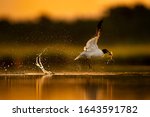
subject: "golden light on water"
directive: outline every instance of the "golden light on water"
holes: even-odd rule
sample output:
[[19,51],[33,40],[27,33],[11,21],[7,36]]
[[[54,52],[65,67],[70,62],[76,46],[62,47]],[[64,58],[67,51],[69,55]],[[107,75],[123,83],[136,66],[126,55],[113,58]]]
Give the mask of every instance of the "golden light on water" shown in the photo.
[[8,18],[12,20],[18,21],[19,20],[31,20],[36,18],[42,15],[46,15],[51,18],[55,19],[72,20],[76,19],[77,18],[96,18],[100,16],[109,8],[114,7],[120,5],[133,6],[136,4],[143,4],[147,7],[150,7],[150,1],[148,0],[104,0],[105,1],[99,0],[70,0],[45,0],[0,0],[0,18]]
[[[57,100],[61,99],[65,100],[70,99],[91,100],[96,99],[101,100],[106,99],[104,100],[121,99],[129,100],[144,99],[150,99],[150,94],[148,93],[150,88],[149,85],[149,80],[150,82],[149,76],[140,76],[143,78],[139,78],[139,76],[113,76],[115,77],[107,76],[81,76],[77,77],[69,76],[71,77],[63,76],[46,77],[34,76],[9,76],[5,77],[5,79],[1,77],[0,86],[1,84],[0,91],[2,95],[0,95],[0,99],[30,99],[38,99],[42,100],[53,99]],[[141,87],[138,86],[141,85]],[[149,90],[144,90],[147,89]]]

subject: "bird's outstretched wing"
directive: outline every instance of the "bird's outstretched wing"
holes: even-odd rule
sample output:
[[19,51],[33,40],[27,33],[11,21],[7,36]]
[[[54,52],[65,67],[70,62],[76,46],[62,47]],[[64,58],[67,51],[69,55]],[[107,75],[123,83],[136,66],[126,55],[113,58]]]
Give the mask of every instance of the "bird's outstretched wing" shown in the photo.
[[98,47],[97,43],[100,36],[100,33],[102,26],[103,19],[102,21],[101,19],[97,25],[96,32],[96,36],[87,41],[85,48],[84,46],[84,51],[78,56],[73,60],[75,60],[80,59],[78,58],[84,57],[86,52],[90,52],[94,51],[98,49]]
[[84,51],[90,51],[94,50],[98,48],[97,43],[100,36],[100,29],[102,28],[102,24],[103,20],[99,20],[101,21],[97,24],[96,35],[95,37],[87,41],[85,48],[84,46]]
[[102,21],[101,19],[97,25],[97,31],[99,31],[102,27],[103,20]]
[[98,41],[97,37],[95,37],[89,40],[88,41],[86,44],[85,48],[84,46],[84,51],[90,51],[94,50],[98,48],[97,43],[97,39]]

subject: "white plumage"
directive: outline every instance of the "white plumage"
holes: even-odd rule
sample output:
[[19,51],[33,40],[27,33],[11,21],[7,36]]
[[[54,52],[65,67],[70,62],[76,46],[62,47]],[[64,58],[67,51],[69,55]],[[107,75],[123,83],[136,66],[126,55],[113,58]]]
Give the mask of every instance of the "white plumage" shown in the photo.
[[99,37],[97,36],[91,39],[87,42],[85,48],[84,46],[84,51],[78,56],[73,60],[76,60],[80,58],[85,57],[88,59],[90,59],[92,57],[97,57],[102,56],[105,54],[102,52],[103,51],[99,49],[97,43],[97,41]]
[[98,48],[98,47],[97,43],[100,37],[100,33],[102,25],[103,20],[102,22],[102,20],[98,23],[97,28],[97,32],[96,36],[87,41],[85,48],[84,46],[84,51],[80,53],[81,54],[74,59],[75,60],[79,60],[77,59],[84,58],[89,59],[97,57],[103,57],[104,55],[104,54],[108,53],[111,57],[112,59],[112,52],[110,52],[106,49],[102,49],[102,50]]

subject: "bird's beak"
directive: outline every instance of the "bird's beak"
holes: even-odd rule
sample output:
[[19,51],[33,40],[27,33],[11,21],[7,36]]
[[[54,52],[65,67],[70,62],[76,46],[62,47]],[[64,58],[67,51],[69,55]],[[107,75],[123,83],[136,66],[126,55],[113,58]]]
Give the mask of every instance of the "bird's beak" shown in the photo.
[[109,54],[109,61],[108,59],[107,64],[112,63],[114,63],[114,61],[112,57],[113,57],[113,53],[111,52],[109,52],[108,56]]
[[111,51],[109,54],[111,59],[112,59],[113,53]]

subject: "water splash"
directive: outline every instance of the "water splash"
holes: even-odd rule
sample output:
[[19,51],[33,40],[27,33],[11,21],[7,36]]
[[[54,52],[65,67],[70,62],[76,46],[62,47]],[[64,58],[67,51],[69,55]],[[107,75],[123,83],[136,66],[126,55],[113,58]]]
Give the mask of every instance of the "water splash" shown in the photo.
[[49,71],[45,70],[45,69],[41,61],[41,57],[43,53],[48,49],[46,47],[36,58],[36,66],[37,66],[42,70],[44,74],[51,74],[49,75],[55,74],[51,71]]

